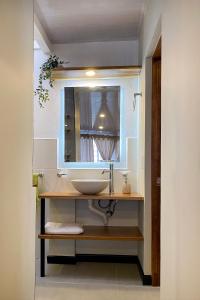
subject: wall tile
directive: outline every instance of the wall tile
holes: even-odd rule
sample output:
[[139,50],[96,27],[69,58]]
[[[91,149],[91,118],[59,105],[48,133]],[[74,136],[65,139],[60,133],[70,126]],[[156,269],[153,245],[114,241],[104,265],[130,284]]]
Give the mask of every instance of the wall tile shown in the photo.
[[55,139],[34,139],[33,144],[33,169],[56,169],[57,167],[57,140]]

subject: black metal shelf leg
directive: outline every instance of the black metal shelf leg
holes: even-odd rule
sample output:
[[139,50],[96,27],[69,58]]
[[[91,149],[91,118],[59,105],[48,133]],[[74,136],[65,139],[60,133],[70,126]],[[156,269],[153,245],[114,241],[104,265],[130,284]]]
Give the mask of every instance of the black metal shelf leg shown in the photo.
[[41,253],[40,262],[40,275],[41,277],[45,277],[45,240],[43,239],[42,238],[40,243],[41,248],[40,246],[41,250],[40,248]]

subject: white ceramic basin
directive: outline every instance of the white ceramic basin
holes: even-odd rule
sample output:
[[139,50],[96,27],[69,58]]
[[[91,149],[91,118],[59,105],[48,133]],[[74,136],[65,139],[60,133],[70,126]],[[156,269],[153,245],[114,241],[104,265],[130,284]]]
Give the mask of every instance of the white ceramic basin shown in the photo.
[[72,184],[76,190],[80,192],[82,194],[94,195],[99,193],[103,191],[108,185],[109,184],[109,180],[95,179],[74,179],[76,180],[71,180]]

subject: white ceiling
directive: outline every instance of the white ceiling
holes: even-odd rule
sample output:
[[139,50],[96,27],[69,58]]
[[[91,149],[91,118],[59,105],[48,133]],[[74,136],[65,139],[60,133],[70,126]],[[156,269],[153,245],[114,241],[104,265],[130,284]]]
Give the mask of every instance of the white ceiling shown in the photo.
[[81,42],[104,41],[133,40],[138,38],[144,12],[144,4],[145,0],[35,0],[35,11],[49,38],[52,43],[72,43]]

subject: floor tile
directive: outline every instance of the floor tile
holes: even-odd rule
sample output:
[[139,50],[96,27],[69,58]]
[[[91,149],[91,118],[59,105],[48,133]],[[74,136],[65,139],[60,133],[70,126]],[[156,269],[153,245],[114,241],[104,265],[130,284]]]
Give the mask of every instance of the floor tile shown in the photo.
[[159,300],[159,289],[150,287],[143,287],[139,275],[136,265],[123,264],[97,263],[79,263],[76,265],[48,265],[48,275],[44,278],[37,277],[36,284],[36,295],[35,300],[64,300],[68,299],[73,300],[147,300]]

